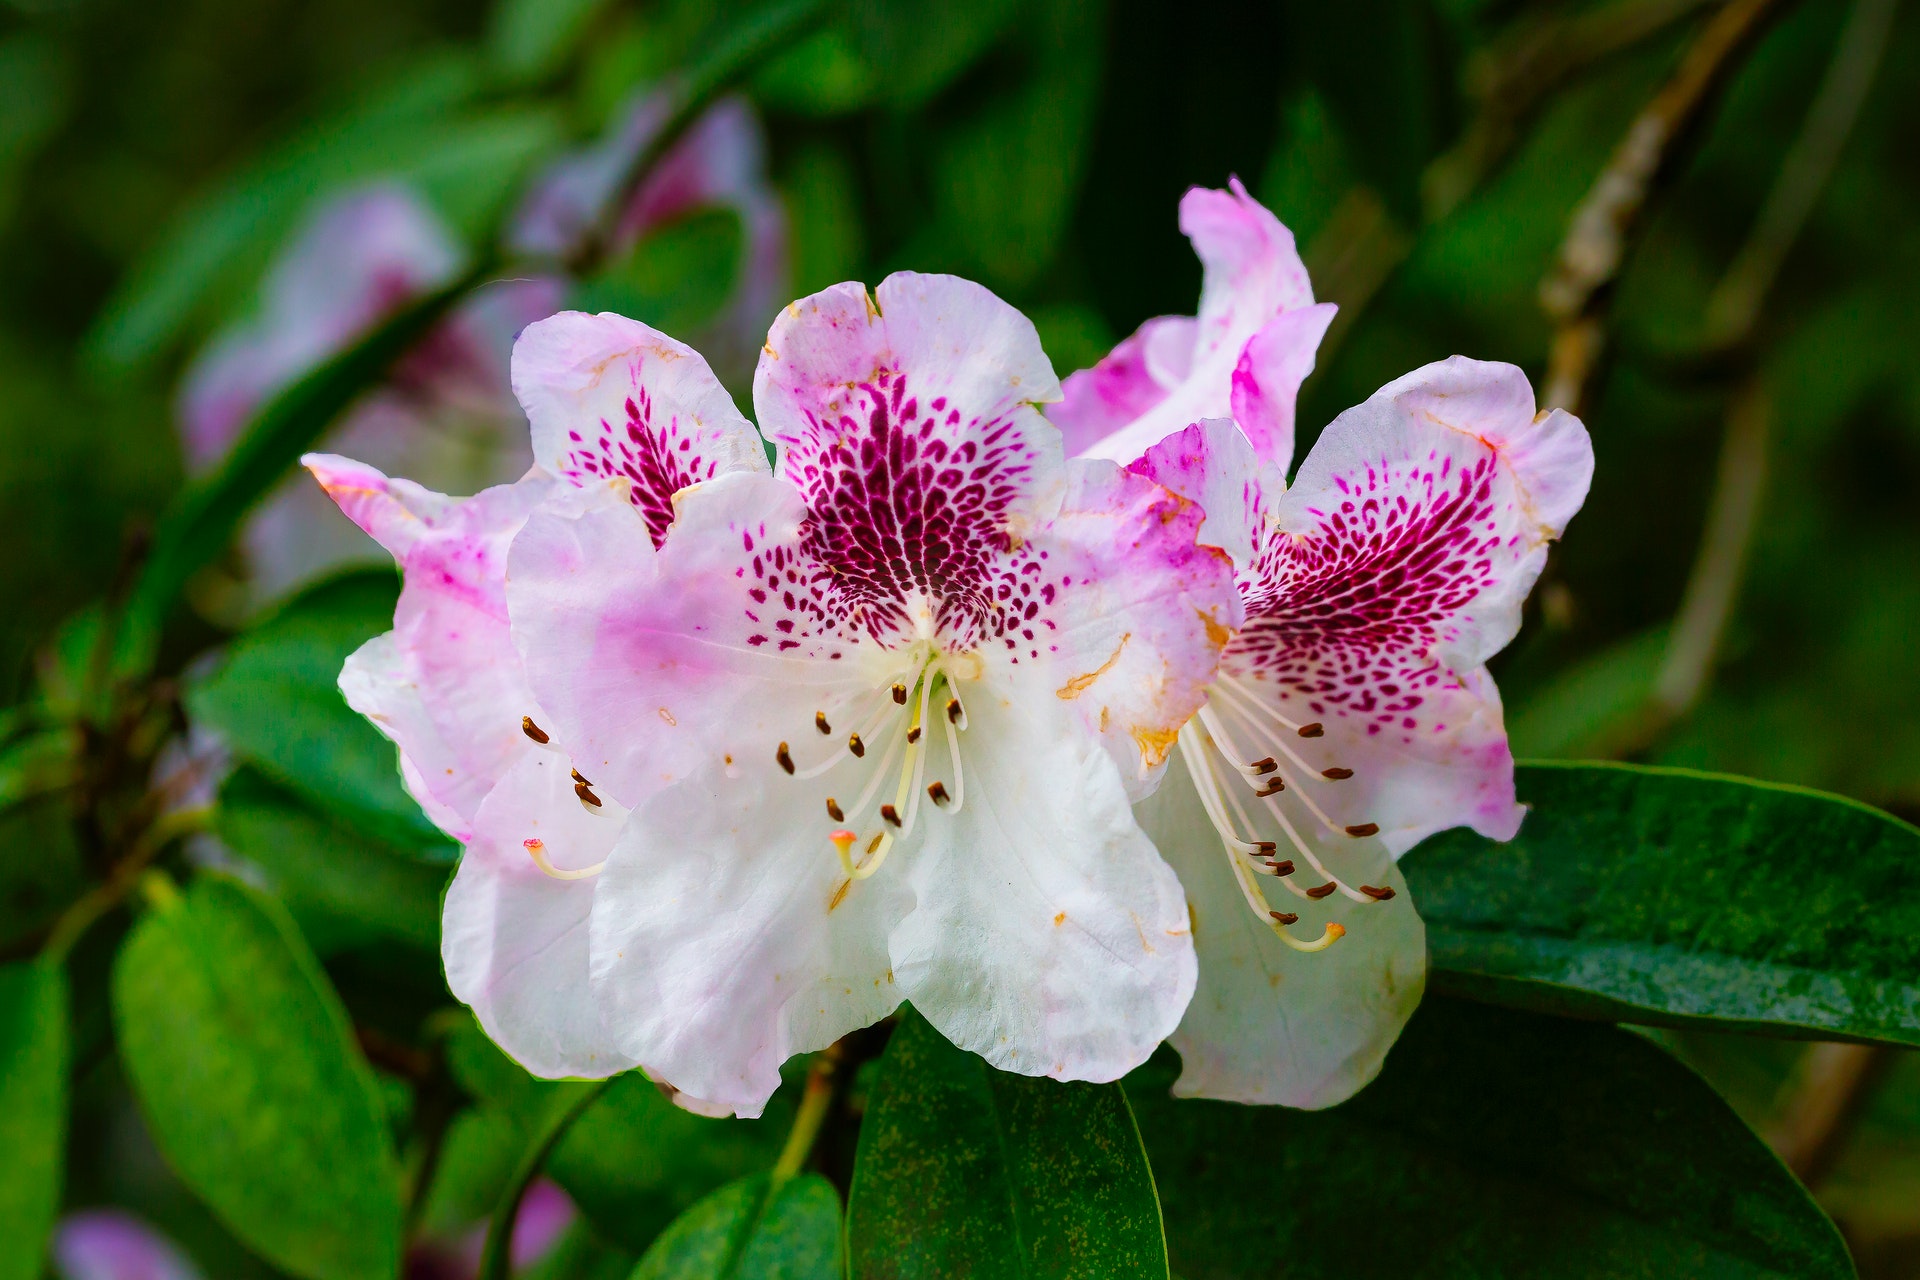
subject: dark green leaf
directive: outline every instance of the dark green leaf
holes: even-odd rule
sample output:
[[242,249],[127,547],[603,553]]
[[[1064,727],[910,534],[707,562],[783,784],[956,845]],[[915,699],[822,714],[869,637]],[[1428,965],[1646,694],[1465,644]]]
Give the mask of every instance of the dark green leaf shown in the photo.
[[762,1174],[731,1183],[700,1201],[674,1222],[647,1251],[633,1272],[632,1280],[835,1280],[840,1274],[840,1204],[832,1185],[817,1174],[804,1174],[773,1186],[769,1175]]
[[930,99],[981,55],[1022,9],[1014,0],[850,0],[849,9],[859,52],[868,64],[882,70],[879,92],[896,105],[913,106]]
[[492,62],[509,80],[533,81],[558,69],[575,47],[602,6],[605,0],[498,0],[490,17],[487,38]]
[[569,304],[583,311],[613,311],[643,321],[671,334],[690,334],[712,319],[726,302],[739,267],[744,239],[740,217],[728,208],[700,210],[646,236],[626,258],[577,287]]
[[391,571],[375,570],[335,578],[304,593],[235,643],[227,661],[211,678],[189,691],[187,703],[196,719],[222,732],[235,755],[254,764],[268,778],[337,818],[433,861],[452,861],[454,848],[430,823],[401,784],[396,748],[346,703],[336,684],[345,658],[367,640],[391,628],[398,583]]
[[0,1162],[0,1280],[37,1280],[42,1274],[46,1246],[61,1197],[68,1096],[68,1027],[67,986],[63,970],[55,964],[32,962],[0,967],[0,1151],[5,1153]]
[[314,1280],[390,1280],[399,1266],[401,1211],[396,1163],[373,1075],[356,1048],[343,1008],[291,921],[272,900],[232,880],[203,876],[183,898],[160,905],[140,921],[118,955],[112,980],[115,1021],[123,1061],[157,1144],[179,1175],[245,1243],[283,1269]]
[[1711,1022],[1724,1028],[1920,1045],[1920,830],[1855,802],[1807,790],[1669,769],[1614,765],[1535,764],[1519,770],[1518,795],[1533,807],[1515,841],[1500,846],[1461,830],[1438,835],[1407,856],[1402,868],[1427,926],[1431,990],[1551,1012],[1664,1025]]
[[837,26],[828,28],[770,59],[753,78],[754,98],[769,109],[807,116],[824,117],[855,111],[867,105],[879,85],[879,76],[860,54],[849,34]]
[[953,1047],[917,1013],[907,1010],[890,1042],[863,1123],[850,1195],[848,1235],[852,1275],[860,1280],[984,1277],[1167,1277],[1167,1261],[1154,1182],[1127,1101],[1119,1086],[1061,1082],[997,1072],[978,1057]]
[[1642,1037],[1614,1028],[1430,998],[1409,1025],[1376,1081],[1347,1103],[1321,1113],[1170,1098],[1173,1058],[1168,1051],[1127,1080],[1161,1189],[1174,1268],[1191,1280],[1284,1275],[1291,1280],[1583,1277],[1606,1280],[1665,1277],[1851,1277],[1853,1269],[1837,1231],[1766,1147],[1701,1079]]
[[222,788],[215,829],[230,849],[262,870],[314,949],[321,955],[381,938],[399,939],[429,951],[438,951],[441,901],[449,870],[420,861],[419,850],[387,845],[317,809],[248,766],[240,768]]

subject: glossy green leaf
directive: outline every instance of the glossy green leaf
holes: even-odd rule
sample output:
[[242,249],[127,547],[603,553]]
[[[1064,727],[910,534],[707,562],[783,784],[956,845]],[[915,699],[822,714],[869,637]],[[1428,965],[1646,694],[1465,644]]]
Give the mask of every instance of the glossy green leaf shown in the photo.
[[396,748],[345,701],[336,684],[345,659],[369,638],[390,629],[399,580],[387,570],[371,570],[330,580],[302,594],[235,643],[226,661],[210,679],[188,691],[188,706],[195,718],[223,733],[232,751],[274,782],[336,818],[431,860],[451,862],[454,847],[434,828],[402,786]]
[[1119,1086],[1069,1083],[998,1072],[977,1056],[955,1048],[918,1014],[907,1010],[888,1047],[862,1125],[847,1214],[851,1273],[858,1280],[1096,1277],[1167,1277],[1167,1261],[1154,1183],[1127,1100]]
[[769,1175],[761,1174],[728,1184],[696,1204],[667,1228],[641,1259],[630,1280],[836,1280],[840,1275],[840,1205],[832,1185],[817,1174],[805,1174],[774,1184]]
[[5,1153],[0,1162],[0,1280],[37,1280],[43,1273],[45,1249],[61,1197],[67,1121],[69,1053],[67,984],[62,968],[42,961],[0,967],[0,1151]]
[[1854,1275],[1839,1233],[1771,1152],[1703,1081],[1644,1037],[1615,1028],[1429,997],[1392,1051],[1379,1078],[1349,1102],[1320,1113],[1171,1098],[1176,1067],[1169,1050],[1127,1080],[1164,1202],[1173,1267],[1180,1275],[1218,1280],[1285,1275],[1291,1280],[1498,1280],[1503,1277],[1623,1280],[1663,1277],[1820,1280]]
[[313,1280],[390,1280],[399,1266],[401,1209],[396,1161],[373,1075],[357,1049],[343,1007],[292,923],[274,901],[237,882],[210,876],[145,915],[116,959],[111,996],[122,1059],[156,1143],[181,1178],[247,1245],[285,1270]]
[[438,953],[441,902],[450,869],[420,860],[418,850],[386,844],[316,808],[250,767],[242,767],[224,784],[216,817],[216,832],[232,851],[260,869],[317,953],[322,955],[385,938]]
[[1576,1016],[1670,1025],[1698,1022],[1791,1035],[1868,1039],[1920,1046],[1920,830],[1847,799],[1806,790],[1672,769],[1614,765],[1535,764],[1518,771],[1518,794],[1532,808],[1514,842],[1499,846],[1462,830],[1436,836],[1408,855],[1401,865],[1427,928],[1431,965],[1428,990]]

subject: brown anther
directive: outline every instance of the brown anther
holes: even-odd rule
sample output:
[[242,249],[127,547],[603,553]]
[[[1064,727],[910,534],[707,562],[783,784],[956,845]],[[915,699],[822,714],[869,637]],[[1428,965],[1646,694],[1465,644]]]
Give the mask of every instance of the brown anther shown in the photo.
[[1341,767],[1334,767],[1322,771],[1322,776],[1330,780],[1344,780],[1354,776],[1353,770]]
[[1277,762],[1271,757],[1267,757],[1253,762],[1247,768],[1256,776],[1269,774],[1277,770]]
[[866,848],[866,853],[869,855],[876,853],[885,838],[885,833],[877,833],[869,842]]
[[778,746],[776,753],[776,759],[780,766],[790,775],[794,774],[796,770],[789,748],[789,744],[783,741]]
[[845,822],[845,815],[835,798],[828,796],[825,802],[826,811],[831,819],[837,822]]
[[1309,899],[1318,900],[1329,896],[1335,892],[1338,887],[1337,883],[1331,881],[1316,887],[1305,890],[1306,895]]
[[602,802],[586,783],[580,782],[574,786],[575,793],[581,801],[594,808],[602,807]]
[[1380,829],[1376,823],[1363,823],[1365,824],[1349,825],[1344,829],[1350,837],[1361,838],[1377,835]]
[[946,713],[950,722],[958,724],[962,718],[963,712],[960,701],[956,698],[949,698],[946,707]]
[[1277,848],[1276,842],[1270,841],[1253,841],[1255,855],[1264,856],[1270,856],[1276,852]]
[[1367,895],[1376,901],[1386,901],[1396,897],[1396,890],[1391,887],[1377,887],[1363,884],[1358,886],[1361,892]]
[[864,757],[866,748],[859,734],[855,733],[849,736],[848,749],[856,758]]
[[904,684],[896,683],[891,687],[891,695],[895,703],[899,705],[905,705],[908,694],[907,688]]
[[521,728],[526,736],[537,743],[545,745],[550,742],[550,736],[544,731],[528,716],[523,716]]
[[879,811],[881,816],[888,824],[897,828],[902,825],[900,817],[894,805],[890,803],[881,805]]
[[817,730],[824,736],[831,735],[832,731],[829,721],[823,711],[816,711],[815,722]]
[[1292,860],[1275,862],[1271,864],[1274,874],[1280,877],[1285,877],[1294,873],[1295,866]]
[[909,745],[917,743],[921,736],[922,730],[920,726],[916,725],[910,728],[906,736],[906,740]]
[[942,781],[937,780],[928,785],[927,792],[930,799],[937,805],[944,806],[950,802],[950,796]]
[[1314,722],[1300,727],[1297,731],[1298,736],[1305,738],[1317,738],[1324,735],[1324,729],[1322,723]]
[[1270,910],[1268,915],[1277,923],[1283,926],[1290,926],[1298,922],[1299,918],[1296,914]]
[[1254,796],[1262,798],[1277,794],[1285,790],[1284,782],[1276,777],[1263,788],[1254,792]]
[[590,787],[592,786],[591,782],[576,769],[572,769],[571,774],[574,781],[578,784]]

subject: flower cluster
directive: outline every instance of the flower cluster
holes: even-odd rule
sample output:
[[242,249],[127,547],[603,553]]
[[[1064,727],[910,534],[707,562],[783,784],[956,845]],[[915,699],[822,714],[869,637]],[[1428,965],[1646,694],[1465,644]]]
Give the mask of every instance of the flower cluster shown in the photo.
[[534,466],[521,480],[455,500],[337,456],[306,460],[330,496],[404,567],[395,627],[354,654],[340,680],[348,700],[398,743],[408,788],[466,851],[445,903],[443,952],[450,986],[505,1049],[541,1076],[597,1076],[640,1066],[695,1110],[758,1115],[787,1060],[912,1004],[955,1043],[1010,1071],[1094,1081],[1120,1077],[1169,1037],[1185,1060],[1182,1093],[1325,1106],[1366,1083],[1420,996],[1424,937],[1393,860],[1428,832],[1463,823],[1506,837],[1520,822],[1497,694],[1482,664],[1516,631],[1521,601],[1586,489],[1592,460],[1584,429],[1564,413],[1538,415],[1518,370],[1456,358],[1415,371],[1331,423],[1289,488],[1294,398],[1328,323],[1283,226],[1237,186],[1187,195],[1180,216],[1207,269],[1198,317],[1152,320],[1097,367],[1059,383],[1028,320],[978,284],[933,274],[835,286],[781,310],[759,355],[750,425],[698,352],[643,323],[564,312],[527,327],[512,352],[512,385],[531,424]]

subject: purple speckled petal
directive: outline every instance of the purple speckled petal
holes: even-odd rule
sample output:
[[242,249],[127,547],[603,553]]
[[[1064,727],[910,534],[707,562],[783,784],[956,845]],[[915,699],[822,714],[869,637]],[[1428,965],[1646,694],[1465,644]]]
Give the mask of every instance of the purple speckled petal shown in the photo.
[[1518,368],[1457,357],[1409,373],[1331,423],[1274,510],[1267,535],[1242,575],[1248,620],[1221,665],[1260,702],[1297,723],[1324,723],[1324,737],[1301,747],[1315,766],[1353,769],[1356,777],[1324,790],[1322,801],[1336,825],[1374,823],[1395,855],[1433,832],[1462,823],[1494,838],[1510,838],[1520,823],[1498,693],[1483,664],[1515,635],[1524,601],[1555,539],[1584,498],[1593,467],[1590,441],[1578,420],[1558,410],[1535,419],[1532,391]]
[[767,472],[766,456],[758,433],[744,418],[698,352],[644,324],[610,313],[564,312],[527,327],[513,350],[513,385],[531,423],[536,461],[550,472],[576,484],[624,480],[656,546],[673,520],[673,495],[682,489],[733,471]]

